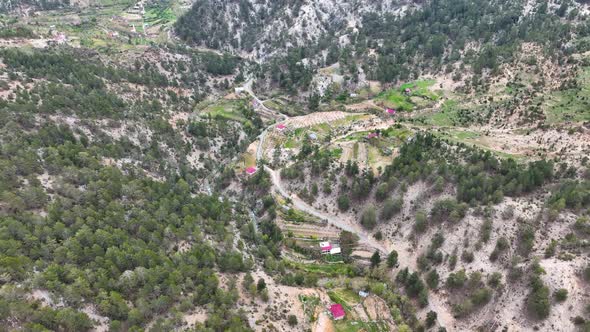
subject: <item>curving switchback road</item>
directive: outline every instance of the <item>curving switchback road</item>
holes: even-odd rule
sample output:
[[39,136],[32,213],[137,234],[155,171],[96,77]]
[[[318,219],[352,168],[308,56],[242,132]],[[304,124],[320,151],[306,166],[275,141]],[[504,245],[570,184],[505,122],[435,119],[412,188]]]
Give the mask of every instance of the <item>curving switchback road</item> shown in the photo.
[[[380,252],[382,256],[387,256],[394,248],[398,253],[398,261],[401,266],[406,266],[413,270],[416,270],[416,262],[409,253],[408,248],[408,243],[398,243],[395,245],[392,243],[378,241],[356,223],[350,223],[344,219],[319,210],[304,201],[295,194],[289,192],[283,185],[281,181],[280,172],[271,168],[267,165],[263,167],[270,175],[274,191],[284,197],[289,198],[295,208],[325,221],[342,230],[348,231],[357,235],[359,239],[359,244]],[[454,328],[455,320],[453,316],[441,295],[432,291],[429,295],[429,301],[428,308],[438,313],[437,319],[440,325],[452,329]],[[288,119],[288,116],[266,107],[260,99],[255,95],[251,89],[251,81],[248,81],[242,88],[246,92],[255,100],[266,113],[272,113],[284,121]],[[256,155],[257,162],[261,161],[264,141],[269,130],[273,130],[276,124],[272,124],[263,130],[259,137],[259,142]],[[393,271],[390,276],[393,278]]]

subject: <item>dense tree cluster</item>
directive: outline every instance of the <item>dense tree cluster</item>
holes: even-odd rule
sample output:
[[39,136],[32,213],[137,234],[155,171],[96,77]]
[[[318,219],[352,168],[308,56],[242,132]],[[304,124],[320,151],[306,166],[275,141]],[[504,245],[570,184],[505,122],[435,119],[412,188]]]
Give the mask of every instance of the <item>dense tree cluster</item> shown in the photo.
[[[419,179],[434,181],[434,176],[440,176],[448,181],[457,183],[457,200],[471,204],[480,203],[484,204],[501,202],[504,195],[515,196],[530,192],[552,179],[553,173],[553,164],[543,160],[529,163],[526,167],[519,165],[512,159],[498,159],[491,152],[459,145],[460,150],[452,148],[448,143],[429,134],[417,134],[411,142],[400,147],[400,153],[386,169],[383,176],[387,178],[393,176],[407,179],[411,184]],[[458,163],[451,158],[462,158],[466,163]]]
[[65,7],[71,4],[70,0],[12,0],[8,1],[4,1],[0,3],[0,12],[8,12],[16,9],[20,6],[31,6],[36,7],[41,10],[53,10]]
[[575,210],[581,210],[590,207],[590,181],[584,180],[586,181],[568,181],[560,185],[558,189],[553,193],[549,199],[548,203],[551,208],[556,211],[559,212],[567,208]]
[[[500,0],[490,1],[480,0],[474,1],[463,0],[459,1],[426,1],[421,8],[401,17],[387,14],[367,13],[363,19],[363,28],[360,33],[365,36],[368,45],[377,45],[374,40],[384,40],[383,44],[377,47],[379,58],[373,72],[373,77],[387,83],[398,79],[405,80],[411,75],[413,70],[440,68],[446,63],[452,63],[462,58],[478,72],[485,68],[496,70],[501,63],[511,61],[521,42],[536,42],[547,47],[548,54],[557,55],[571,52],[567,43],[574,34],[587,35],[589,31],[587,23],[574,24],[577,12],[569,10],[567,4],[557,12],[549,11],[547,2],[541,1],[536,4],[532,14],[523,17],[524,6],[521,1]],[[466,51],[466,45],[472,41],[482,45],[480,52]]]
[[[287,27],[297,16],[301,1],[272,1],[261,8],[255,8],[249,0],[241,0],[237,4],[204,0],[195,2],[190,10],[178,20],[175,26],[178,35],[185,40],[212,48],[225,50],[230,49],[263,52],[272,57],[271,65],[264,69],[265,76],[288,91],[306,90],[311,82],[311,73],[318,67],[339,63],[341,72],[346,75],[344,84],[358,82],[359,64],[369,78],[387,82],[406,81],[425,72],[452,72],[455,64],[461,63],[461,71],[467,68],[479,75],[485,70],[497,72],[501,64],[513,61],[522,43],[529,42],[543,45],[545,54],[555,59],[564,58],[575,52],[585,52],[589,47],[585,37],[590,35],[590,24],[581,19],[581,15],[569,1],[562,1],[556,9],[546,1],[536,1],[530,9],[525,1],[493,0],[427,1],[401,15],[384,11],[370,11],[363,14],[361,28],[356,32],[345,31],[350,39],[350,45],[340,45],[334,41],[339,33],[345,33],[344,21],[336,17],[323,27],[327,30],[319,36],[295,36],[280,30],[274,40],[260,40],[265,24],[280,20],[287,22]],[[328,91],[324,100],[330,100],[338,95]],[[303,48],[301,37],[307,42]],[[228,13],[234,22],[228,22]]]
[[456,303],[452,306],[456,316],[463,317],[468,315],[490,301],[493,293],[491,289],[485,286],[480,272],[472,272],[468,277],[464,269],[450,274],[449,275],[446,281],[446,287],[453,291]]
[[[181,111],[189,102],[171,93],[148,92],[163,98],[123,100],[112,91],[113,86],[121,82],[167,87],[170,82],[153,68],[142,63],[132,69],[105,65],[92,54],[66,48],[37,51],[1,50],[0,55],[9,76],[20,84],[35,83],[31,89],[17,89],[14,96],[0,101],[0,274],[5,285],[24,284],[24,288],[0,295],[0,326],[19,326],[32,330],[86,331],[94,324],[80,309],[92,304],[99,314],[110,318],[111,330],[139,329],[150,321],[163,330],[172,330],[179,321],[167,318],[170,312],[182,312],[199,305],[208,306],[209,319],[200,327],[215,330],[249,330],[243,315],[233,310],[238,297],[235,287],[223,290],[218,287],[218,272],[229,274],[250,270],[254,261],[243,256],[243,243],[235,249],[233,238],[238,235],[228,230],[235,225],[244,238],[256,245],[260,257],[275,257],[281,235],[275,224],[264,219],[260,224],[260,233],[250,228],[246,212],[215,196],[194,195],[198,187],[194,170],[185,161],[191,147],[180,138],[166,118],[165,108],[174,105]],[[115,128],[123,118],[134,118],[133,114],[140,115],[135,121],[146,126],[151,140],[141,137],[137,143],[125,137],[114,140],[95,127],[102,120]],[[217,119],[204,119],[210,123],[204,136],[227,135],[231,148],[219,148],[219,153],[232,157],[240,146],[237,124]],[[58,302],[63,302],[64,308],[40,308],[40,303],[26,300],[33,289],[45,290]],[[248,117],[252,135],[256,136],[260,119],[253,115],[251,109],[243,107],[242,113]],[[76,125],[56,124],[50,115],[66,116],[72,112],[79,121]],[[137,163],[118,164],[106,160],[137,159]],[[199,129],[186,124],[190,133],[198,137]],[[178,152],[179,159],[168,158]],[[90,134],[83,130],[84,126],[90,127]],[[205,167],[215,168],[203,160]]]
[[[225,228],[233,218],[230,204],[221,202],[215,197],[191,195],[190,187],[184,180],[171,178],[166,182],[156,182],[132,170],[125,172],[113,167],[102,166],[98,159],[96,147],[86,146],[68,130],[60,129],[50,134],[48,128],[37,133],[23,134],[18,140],[18,147],[5,136],[0,151],[3,181],[0,190],[0,236],[2,245],[0,267],[4,280],[11,283],[32,280],[32,286],[60,295],[65,305],[75,308],[89,302],[96,304],[99,313],[127,326],[140,325],[165,312],[178,302],[187,301],[195,305],[212,303],[217,308],[232,308],[236,295],[219,289],[215,270],[234,272],[245,271],[252,264],[239,253],[225,248],[215,248],[203,240],[207,235],[220,242],[232,235]],[[62,324],[80,324],[79,330],[86,330],[88,325],[84,317],[68,311],[42,312],[50,317],[40,321],[37,315],[23,316],[26,307],[10,301],[6,315],[0,316],[2,320],[24,317],[22,323],[29,322],[53,329]],[[55,185],[48,190],[38,179],[44,171],[55,180]],[[222,328],[237,322],[229,318],[208,323],[211,327]],[[47,216],[41,216],[38,211],[46,211]]]
[[105,88],[105,80],[116,83],[124,80],[133,83],[146,85],[165,86],[169,85],[168,79],[154,68],[147,68],[143,70],[128,70],[102,64],[98,59],[90,60],[97,56],[90,51],[86,50],[77,51],[68,49],[52,51],[41,51],[25,52],[19,49],[9,48],[1,50],[0,56],[8,68],[22,73],[31,78],[43,78],[55,83],[61,83],[81,88],[86,92],[97,89]]
[[530,285],[531,289],[527,301],[527,308],[536,318],[541,319],[547,318],[549,315],[551,307],[550,290],[544,283],[541,277],[541,275],[546,273],[540,265],[536,261],[531,268],[531,276]]

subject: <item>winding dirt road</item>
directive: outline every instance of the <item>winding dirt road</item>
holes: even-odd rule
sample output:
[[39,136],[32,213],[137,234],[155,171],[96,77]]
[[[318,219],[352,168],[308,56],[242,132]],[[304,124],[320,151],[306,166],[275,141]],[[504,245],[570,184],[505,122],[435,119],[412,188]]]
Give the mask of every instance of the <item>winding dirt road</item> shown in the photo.
[[[336,227],[342,230],[348,231],[355,234],[359,237],[359,244],[380,252],[382,256],[387,256],[394,248],[398,253],[398,259],[400,266],[406,266],[412,270],[416,270],[416,262],[415,258],[411,256],[407,242],[395,243],[384,241],[378,241],[362,228],[359,224],[321,211],[315,208],[304,201],[295,194],[289,192],[282,184],[279,171],[272,169],[265,164],[264,168],[270,175],[274,192],[290,199],[295,208],[309,214],[326,221]],[[452,330],[456,321],[449,309],[449,306],[444,303],[444,299],[438,294],[431,292],[429,295],[429,302],[428,309],[437,312],[437,319],[440,325]],[[288,116],[274,110],[272,110],[263,105],[262,101],[255,96],[250,87],[250,81],[242,87],[263,107],[266,112],[271,112],[277,115],[284,120],[288,119]],[[263,131],[259,137],[260,140],[256,158],[258,162],[262,159],[262,147],[268,131],[273,129],[276,124],[272,124]],[[394,278],[393,271],[390,276]]]
[[289,193],[283,186],[281,182],[280,173],[265,165],[265,170],[270,174],[274,190],[286,198],[291,199],[293,206],[297,209],[317,217],[341,229],[358,235],[359,239],[359,243],[380,251],[381,255],[386,255],[390,252],[385,246],[370,237],[368,233],[361,229],[359,225],[350,224],[345,220],[323,212],[318,210],[301,199],[295,194]]

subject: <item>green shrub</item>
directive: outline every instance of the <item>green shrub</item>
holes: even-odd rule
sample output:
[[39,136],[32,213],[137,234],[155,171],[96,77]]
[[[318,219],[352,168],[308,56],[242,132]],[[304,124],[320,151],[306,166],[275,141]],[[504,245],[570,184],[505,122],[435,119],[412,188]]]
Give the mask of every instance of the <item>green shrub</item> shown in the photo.
[[528,309],[534,316],[540,319],[546,319],[549,315],[551,306],[549,298],[549,288],[543,285],[544,286],[538,287],[531,292],[527,300]]
[[431,269],[426,276],[426,282],[428,286],[432,289],[434,289],[438,288],[439,282],[439,275],[436,269]]
[[388,256],[387,259],[387,266],[390,268],[397,267],[398,263],[398,255],[397,251],[393,250],[392,250]]
[[363,227],[370,230],[374,228],[375,227],[377,223],[375,207],[372,205],[368,205],[362,213],[360,222]]
[[380,220],[384,221],[388,220],[396,214],[400,212],[402,208],[403,204],[403,200],[400,198],[396,198],[398,199],[386,199],[380,214]]
[[350,203],[349,199],[347,195],[340,195],[337,200],[337,202],[338,208],[342,211],[347,211],[350,207]]
[[530,224],[524,224],[520,226],[518,233],[518,246],[519,250],[524,257],[528,256],[532,249],[534,245],[535,235],[535,230]]
[[499,272],[495,272],[488,276],[488,285],[493,288],[496,288],[501,285],[502,278],[502,274]]
[[555,299],[559,302],[562,302],[566,300],[568,296],[568,292],[567,289],[562,288],[557,290],[556,290],[553,295]]
[[416,214],[415,218],[414,231],[417,233],[421,233],[425,232],[428,226],[428,223],[426,214],[422,211],[418,211]]
[[448,277],[447,278],[446,283],[447,287],[452,288],[462,288],[467,280],[467,276],[465,270],[463,269],[454,273],[450,273]]

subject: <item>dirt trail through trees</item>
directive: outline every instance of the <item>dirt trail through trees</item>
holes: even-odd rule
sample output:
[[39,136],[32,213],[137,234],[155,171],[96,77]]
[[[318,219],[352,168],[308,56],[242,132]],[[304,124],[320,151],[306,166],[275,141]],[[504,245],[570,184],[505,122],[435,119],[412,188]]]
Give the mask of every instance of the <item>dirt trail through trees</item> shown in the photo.
[[[416,268],[416,260],[408,253],[408,243],[401,243],[394,245],[386,241],[379,242],[367,232],[357,223],[322,212],[305,202],[296,195],[288,192],[282,184],[279,171],[276,171],[265,165],[264,168],[270,175],[274,191],[286,198],[291,199],[292,203],[295,208],[324,220],[338,228],[356,234],[359,238],[359,245],[366,246],[378,250],[382,256],[387,256],[394,248],[398,253],[398,259],[400,266],[415,270]],[[452,328],[455,321],[448,307],[444,303],[443,299],[438,294],[430,293],[428,309],[437,312],[439,324],[446,327]],[[261,160],[261,153],[266,133],[274,128],[273,124],[266,128],[260,136],[260,140],[257,153],[257,161]],[[248,83],[243,87],[258,103],[263,104],[253,93]],[[263,106],[266,110],[277,114],[285,120],[287,120],[288,116]]]

